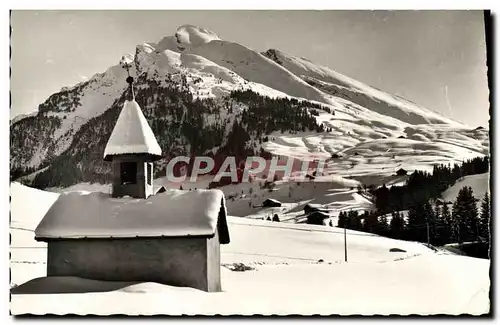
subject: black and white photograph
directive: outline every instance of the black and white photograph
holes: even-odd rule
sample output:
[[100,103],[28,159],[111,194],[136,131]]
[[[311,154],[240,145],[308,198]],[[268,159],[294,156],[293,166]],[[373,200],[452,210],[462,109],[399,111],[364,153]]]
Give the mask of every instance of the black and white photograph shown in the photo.
[[485,10],[127,10],[123,9],[10,10],[9,227],[10,315],[24,315],[313,316],[373,316],[456,315],[491,316],[492,304],[491,155],[492,103],[490,45],[492,12]]

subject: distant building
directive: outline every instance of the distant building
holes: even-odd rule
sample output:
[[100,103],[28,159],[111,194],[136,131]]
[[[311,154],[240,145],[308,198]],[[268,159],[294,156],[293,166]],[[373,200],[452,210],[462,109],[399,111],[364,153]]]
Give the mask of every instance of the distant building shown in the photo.
[[407,171],[405,169],[401,168],[400,169],[396,171],[396,175],[400,176],[404,176],[407,175]]
[[267,198],[262,204],[262,207],[281,207],[282,205],[283,204],[279,201],[274,199]]
[[88,194],[76,193],[61,194],[35,230],[35,240],[48,242],[47,276],[69,276],[108,281],[123,281],[156,282],[169,285],[191,287],[206,291],[221,291],[220,268],[220,244],[226,244],[230,242],[226,216],[225,198],[221,190],[167,190],[162,186],[153,186],[153,162],[161,157],[161,150],[154,135],[133,95],[133,79],[129,78],[129,98],[125,102],[105,149],[104,160],[112,162],[113,175],[111,195],[97,192]]
[[452,202],[444,200],[444,199],[439,198],[435,200],[435,204],[438,205],[452,204]]
[[304,212],[306,215],[317,211],[324,212],[324,213],[328,212],[328,209],[324,208],[319,204],[313,204],[309,203],[304,206]]
[[320,225],[324,225],[324,220],[329,219],[330,217],[330,215],[324,212],[319,211],[315,211],[307,215],[307,223],[309,224]]

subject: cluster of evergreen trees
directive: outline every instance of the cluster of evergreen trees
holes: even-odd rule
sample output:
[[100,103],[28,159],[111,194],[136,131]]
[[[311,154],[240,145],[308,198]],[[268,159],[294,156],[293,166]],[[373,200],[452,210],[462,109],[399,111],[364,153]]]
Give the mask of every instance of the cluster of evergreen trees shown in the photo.
[[[29,174],[35,171],[33,168],[29,167],[32,159],[40,149],[47,151],[49,155],[53,152],[55,144],[51,135],[61,126],[61,120],[56,117],[39,115],[27,117],[11,125],[10,140],[11,167],[10,176],[12,181],[24,175]],[[12,166],[14,161],[15,167]]]
[[[275,131],[309,131],[324,132],[323,126],[317,124],[312,112],[318,112],[314,109],[323,109],[323,106],[315,103],[304,103],[294,98],[272,98],[258,94],[250,90],[239,90],[231,92],[230,97],[238,102],[246,104],[249,107],[243,111],[241,118],[241,123],[249,131],[254,133],[257,138]],[[311,113],[305,108],[312,108]]]
[[[376,210],[359,215],[357,211],[341,212],[339,216],[338,226],[368,232],[399,239],[427,242],[434,245],[443,245],[449,243],[476,242],[489,242],[490,200],[488,193],[482,198],[480,212],[477,207],[478,200],[470,187],[464,187],[460,190],[454,203],[446,202],[440,198],[441,194],[458,179],[464,176],[488,172],[489,168],[489,158],[485,156],[468,160],[459,165],[455,164],[453,168],[444,165],[436,166],[431,174],[417,171],[410,175],[404,186],[394,186],[389,189],[385,186],[372,191],[375,199]],[[400,211],[408,210],[406,218]],[[392,219],[387,223],[388,215]]]
[[91,81],[83,82],[74,87],[70,89],[65,88],[59,92],[50,96],[46,101],[38,106],[38,115],[43,115],[48,112],[70,112],[75,111],[77,107],[81,106],[80,98],[82,91]]
[[406,220],[402,213],[396,211],[392,212],[390,223],[386,214],[380,216],[377,212],[373,211],[360,214],[356,211],[340,212],[337,226],[339,227],[373,233],[397,239],[427,242],[432,245],[441,246],[448,243],[481,242],[489,243],[490,239],[489,225],[490,221],[490,198],[488,193],[482,198],[480,211],[478,211],[477,202],[470,187],[462,187],[451,209],[448,204],[432,204],[428,202],[410,207]]
[[401,186],[393,186],[388,188],[384,185],[377,189],[371,191],[374,198],[376,209],[381,214],[386,214],[395,211],[407,210],[412,206],[428,201],[431,199],[437,199],[448,187],[452,185],[459,179],[464,176],[488,172],[489,160],[488,156],[472,158],[459,165],[455,163],[453,167],[449,165],[439,165],[434,167],[432,173],[428,173],[423,171],[416,171],[410,175],[405,185]]

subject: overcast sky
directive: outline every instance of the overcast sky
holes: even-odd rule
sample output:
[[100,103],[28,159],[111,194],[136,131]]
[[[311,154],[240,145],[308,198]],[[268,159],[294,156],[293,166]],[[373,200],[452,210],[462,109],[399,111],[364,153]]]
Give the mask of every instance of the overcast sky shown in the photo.
[[259,51],[275,48],[329,67],[348,76],[393,94],[399,95],[474,127],[480,125],[487,126],[489,105],[483,13],[478,11],[240,11],[13,11],[11,21],[13,30],[11,41],[12,51],[11,66],[12,116],[33,111],[51,94],[60,90],[61,86],[71,86],[117,63],[123,54],[134,52],[136,45],[145,42],[156,42],[165,36],[173,35],[177,27],[184,24],[192,24],[212,30],[225,40],[234,41]]

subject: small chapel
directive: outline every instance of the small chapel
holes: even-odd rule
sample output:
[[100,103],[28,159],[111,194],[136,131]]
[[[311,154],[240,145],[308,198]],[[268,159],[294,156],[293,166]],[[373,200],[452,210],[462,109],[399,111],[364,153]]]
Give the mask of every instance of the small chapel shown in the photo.
[[112,164],[112,180],[111,193],[94,192],[90,193],[72,192],[61,194],[45,215],[35,231],[35,240],[48,243],[47,276],[73,276],[95,280],[114,281],[155,282],[169,285],[194,288],[209,292],[221,291],[220,264],[220,245],[229,243],[229,232],[226,217],[225,197],[222,191],[216,189],[187,191],[162,188],[153,184],[153,163],[162,157],[162,152],[153,132],[135,99],[133,78],[129,75],[126,80],[128,84],[127,97],[105,148],[103,158]]

